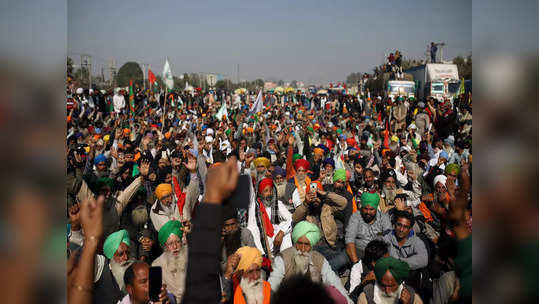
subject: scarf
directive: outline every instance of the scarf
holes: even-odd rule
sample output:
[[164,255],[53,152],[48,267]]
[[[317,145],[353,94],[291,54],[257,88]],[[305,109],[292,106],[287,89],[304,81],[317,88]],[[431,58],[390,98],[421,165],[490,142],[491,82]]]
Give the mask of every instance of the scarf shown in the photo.
[[305,191],[300,185],[295,175],[294,178],[294,183],[298,191],[301,202],[303,202],[305,199],[306,192],[308,192],[310,188],[311,179],[307,176],[305,178],[305,182],[306,186]]
[[[274,232],[273,223],[278,224],[280,223],[278,207],[278,202],[276,201],[271,207],[272,216],[272,220],[270,220],[265,207],[261,199],[259,197],[257,200],[257,204],[255,204],[256,212],[255,211],[256,217],[255,215],[257,225],[260,231],[263,223],[266,229],[266,235],[273,238]],[[262,246],[265,253],[269,252],[269,250],[266,246],[265,236],[260,232],[260,238]]]

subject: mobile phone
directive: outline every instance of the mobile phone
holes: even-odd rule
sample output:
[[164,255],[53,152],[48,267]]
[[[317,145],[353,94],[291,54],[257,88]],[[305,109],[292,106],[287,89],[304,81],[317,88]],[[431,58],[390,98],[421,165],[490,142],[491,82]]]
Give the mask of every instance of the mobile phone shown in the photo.
[[159,266],[152,266],[154,267],[150,267],[149,274],[149,296],[150,300],[155,302],[160,300],[159,299],[159,294],[161,293],[162,281],[162,268]]
[[238,181],[237,187],[231,195],[223,204],[224,205],[228,204],[233,207],[237,209],[248,209],[249,205],[250,197],[250,176],[244,174],[239,176]]

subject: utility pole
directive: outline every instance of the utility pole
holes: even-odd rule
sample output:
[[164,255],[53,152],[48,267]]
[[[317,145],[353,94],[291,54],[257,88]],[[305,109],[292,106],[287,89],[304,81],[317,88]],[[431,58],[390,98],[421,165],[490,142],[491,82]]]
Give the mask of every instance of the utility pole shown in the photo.
[[85,66],[88,72],[89,89],[93,88],[92,87],[91,74],[91,56],[86,54],[81,54],[81,69]]
[[239,85],[240,81],[240,66],[241,65],[237,64],[237,82]]
[[113,59],[112,58],[109,66],[110,72],[110,84],[114,89],[115,85],[115,79],[116,73],[115,60]]

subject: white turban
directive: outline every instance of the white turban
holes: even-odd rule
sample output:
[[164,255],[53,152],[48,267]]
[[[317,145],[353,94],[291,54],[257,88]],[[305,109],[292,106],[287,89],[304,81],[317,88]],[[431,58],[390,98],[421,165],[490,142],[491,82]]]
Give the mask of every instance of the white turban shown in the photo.
[[210,135],[214,135],[214,130],[212,128],[208,128],[207,131],[207,135],[209,136]]
[[440,182],[445,188],[446,184],[447,178],[445,175],[437,175],[434,179],[434,185],[435,187],[438,182]]
[[209,143],[213,142],[213,137],[211,136],[206,136],[205,139],[206,142]]
[[83,93],[83,89],[81,88],[77,88],[76,90],[76,94],[82,94]]

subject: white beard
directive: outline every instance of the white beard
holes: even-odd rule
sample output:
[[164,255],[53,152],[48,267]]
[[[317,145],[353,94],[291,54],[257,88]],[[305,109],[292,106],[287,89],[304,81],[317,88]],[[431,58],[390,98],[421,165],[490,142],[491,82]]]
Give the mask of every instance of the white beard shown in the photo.
[[387,189],[384,185],[383,190],[383,192],[385,196],[386,202],[391,203],[393,203],[397,193],[396,194],[396,189]]
[[113,259],[111,259],[109,265],[110,265],[110,269],[119,287],[122,291],[125,290],[124,279],[123,281],[124,274],[127,269],[131,264],[131,262],[127,261],[122,264],[118,263]]
[[166,252],[166,256],[167,270],[174,276],[178,273],[185,273],[187,265],[186,260],[187,251],[183,245],[182,248],[179,249],[180,251],[178,255],[173,255],[172,253],[168,251]]
[[294,259],[296,266],[296,272],[300,274],[304,274],[308,271],[311,259],[311,254],[306,252],[301,252],[296,249],[294,249]]
[[258,280],[249,282],[249,279],[242,278],[240,282],[240,286],[244,294],[246,299],[245,299],[247,304],[263,304],[264,297],[263,292],[263,281],[261,277]]
[[132,210],[132,215],[131,213],[133,225],[134,224],[138,226],[147,222],[148,218],[148,213],[145,207],[143,206],[139,206]]
[[380,304],[389,304],[398,303],[403,286],[402,283],[396,291],[389,294],[387,294],[379,287],[378,283],[375,283],[374,290],[374,295],[373,299],[375,303]]

